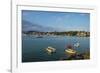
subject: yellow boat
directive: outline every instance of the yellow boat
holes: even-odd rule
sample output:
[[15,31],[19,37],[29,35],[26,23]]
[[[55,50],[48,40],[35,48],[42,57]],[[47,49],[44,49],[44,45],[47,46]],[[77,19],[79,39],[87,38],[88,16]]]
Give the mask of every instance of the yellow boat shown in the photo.
[[72,49],[66,49],[65,52],[69,55],[75,55],[76,53],[76,51]]

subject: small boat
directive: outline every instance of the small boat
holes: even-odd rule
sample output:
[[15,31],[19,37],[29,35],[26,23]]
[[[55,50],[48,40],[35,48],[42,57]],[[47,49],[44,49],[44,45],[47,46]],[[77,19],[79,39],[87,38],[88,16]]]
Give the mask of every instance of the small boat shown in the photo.
[[48,46],[50,47],[46,48],[46,50],[48,53],[52,53],[56,52],[56,49],[52,47]]
[[65,49],[66,54],[70,56],[73,55],[77,54],[76,53],[76,50],[74,50],[72,45],[67,45],[67,49]]
[[74,44],[75,47],[79,47],[80,45],[80,43],[78,43]]
[[72,49],[67,49],[64,51],[68,54],[72,55],[76,54],[76,51]]

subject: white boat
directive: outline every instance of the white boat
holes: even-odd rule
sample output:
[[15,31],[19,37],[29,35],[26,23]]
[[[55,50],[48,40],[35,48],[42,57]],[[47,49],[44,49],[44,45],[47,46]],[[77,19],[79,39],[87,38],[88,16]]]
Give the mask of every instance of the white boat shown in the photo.
[[48,53],[52,53],[56,52],[56,49],[52,47],[48,46],[50,47],[46,48],[46,50]]
[[80,45],[80,43],[78,43],[74,44],[75,47],[79,47]]

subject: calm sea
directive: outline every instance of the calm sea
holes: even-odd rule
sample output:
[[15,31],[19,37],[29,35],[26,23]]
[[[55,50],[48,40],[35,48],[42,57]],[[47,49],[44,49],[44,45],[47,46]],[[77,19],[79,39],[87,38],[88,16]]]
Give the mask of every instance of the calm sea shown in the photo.
[[[65,58],[66,60],[67,56],[68,55],[66,55],[64,50],[67,48],[67,45],[73,45],[78,42],[80,43],[80,47],[74,47],[75,51],[76,49],[78,53],[83,53],[88,51],[89,53],[90,47],[90,38],[88,37],[77,37],[73,36],[75,37],[69,36],[61,36],[51,37],[53,36],[49,37],[37,38],[33,36],[22,36],[22,62],[32,62],[47,61],[57,61],[61,59],[61,58]],[[52,54],[48,54],[45,49],[48,47],[49,46],[50,46],[54,48],[56,48],[56,52]]]

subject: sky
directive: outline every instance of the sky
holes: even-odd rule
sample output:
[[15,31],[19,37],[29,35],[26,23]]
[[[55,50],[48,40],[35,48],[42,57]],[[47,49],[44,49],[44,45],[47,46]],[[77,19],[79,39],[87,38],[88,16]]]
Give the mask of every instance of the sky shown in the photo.
[[26,10],[22,10],[22,29],[25,31],[29,31],[33,30],[38,31],[90,31],[90,15],[89,13],[69,12],[60,12],[46,11],[42,11]]

